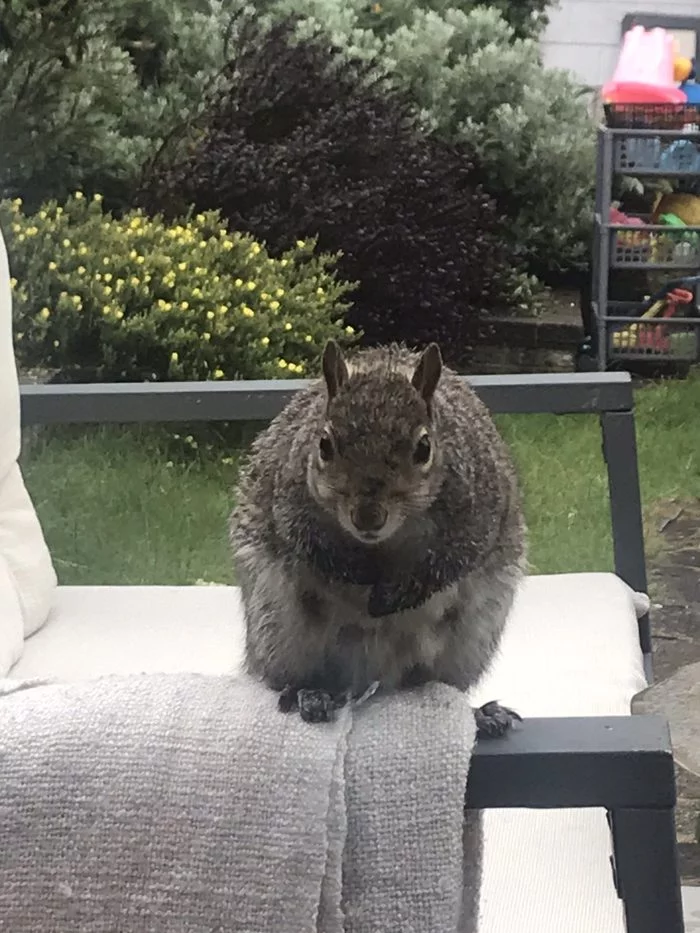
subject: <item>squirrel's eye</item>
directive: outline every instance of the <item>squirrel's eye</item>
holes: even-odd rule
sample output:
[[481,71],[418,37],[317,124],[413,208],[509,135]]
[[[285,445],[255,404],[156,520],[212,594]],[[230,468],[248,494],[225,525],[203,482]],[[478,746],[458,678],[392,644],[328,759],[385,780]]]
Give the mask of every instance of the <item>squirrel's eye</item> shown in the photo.
[[430,439],[427,434],[423,434],[418,440],[414,452],[414,462],[419,465],[426,465],[430,460],[432,451]]
[[333,444],[330,438],[326,433],[321,438],[319,444],[319,456],[322,461],[327,462],[332,459],[334,452]]

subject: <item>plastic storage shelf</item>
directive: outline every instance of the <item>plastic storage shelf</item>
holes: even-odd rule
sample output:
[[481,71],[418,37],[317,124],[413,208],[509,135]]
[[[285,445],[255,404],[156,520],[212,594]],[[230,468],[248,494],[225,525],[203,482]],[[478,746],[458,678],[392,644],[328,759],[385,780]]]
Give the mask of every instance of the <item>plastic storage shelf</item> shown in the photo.
[[677,316],[664,319],[639,317],[639,304],[632,302],[608,302],[607,354],[610,360],[675,361],[694,362],[700,353],[700,318]]
[[666,138],[655,136],[621,136],[614,139],[614,167],[616,172],[645,175],[700,175],[700,135],[696,138],[680,138],[673,136]]
[[691,269],[700,268],[700,227],[674,227],[648,224],[643,226],[609,225],[611,235],[610,264],[613,268],[644,267],[648,269]]
[[[651,217],[637,215],[634,223],[621,224],[611,211],[614,187],[619,176],[667,176],[695,184],[700,183],[700,105],[606,105],[606,122],[598,132],[597,171],[592,283],[590,308],[592,330],[586,337],[596,353],[599,370],[636,361],[686,364],[700,359],[700,226],[651,223]],[[611,274],[619,269],[614,286],[629,281],[635,295],[655,295],[654,303],[611,300]],[[636,284],[627,277],[631,271],[638,279]],[[647,309],[655,311],[653,316],[642,316]]]

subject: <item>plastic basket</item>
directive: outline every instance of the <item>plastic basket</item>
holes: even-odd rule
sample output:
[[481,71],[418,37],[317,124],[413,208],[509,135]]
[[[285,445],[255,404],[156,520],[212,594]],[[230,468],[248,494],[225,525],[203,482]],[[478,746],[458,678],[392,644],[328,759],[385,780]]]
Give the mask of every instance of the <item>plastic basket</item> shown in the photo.
[[661,174],[670,174],[687,173],[700,175],[700,139],[665,139],[658,137],[623,137],[614,140],[614,166],[617,171],[630,172],[649,172]]
[[[613,317],[628,316],[629,322],[609,321],[607,331],[607,343],[608,357],[614,359],[659,360],[693,362],[700,358],[700,319],[691,316],[685,317],[679,313],[669,318],[662,319],[658,318],[639,320],[640,309],[638,304],[626,302],[609,302],[608,307],[608,315]],[[690,305],[691,312],[695,305]]]
[[692,269],[700,269],[700,228],[692,227],[678,227],[651,225],[639,226],[611,225],[611,266],[616,268],[643,267]]
[[689,125],[700,125],[700,104],[689,103],[675,104],[635,104],[607,103],[604,107],[606,125],[615,129],[639,129],[680,130]]

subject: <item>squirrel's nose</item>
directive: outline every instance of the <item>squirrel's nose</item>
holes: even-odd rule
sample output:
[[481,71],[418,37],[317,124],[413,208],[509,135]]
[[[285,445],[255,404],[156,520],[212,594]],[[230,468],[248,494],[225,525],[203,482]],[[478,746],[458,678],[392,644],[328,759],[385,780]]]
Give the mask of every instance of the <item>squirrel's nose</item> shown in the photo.
[[354,525],[358,531],[365,532],[377,532],[382,529],[386,522],[388,515],[387,510],[380,505],[371,503],[359,503],[351,512],[351,518]]

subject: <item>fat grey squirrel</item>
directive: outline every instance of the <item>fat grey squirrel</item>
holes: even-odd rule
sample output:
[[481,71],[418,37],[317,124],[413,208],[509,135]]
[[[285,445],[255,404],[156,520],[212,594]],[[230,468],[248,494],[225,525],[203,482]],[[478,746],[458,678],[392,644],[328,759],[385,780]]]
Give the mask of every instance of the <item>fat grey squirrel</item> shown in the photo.
[[[374,685],[393,690],[436,680],[468,691],[493,660],[525,563],[525,527],[513,462],[486,408],[466,382],[443,366],[438,345],[432,344],[420,355],[399,346],[363,350],[346,360],[336,342],[329,341],[322,356],[323,377],[300,392],[257,438],[240,476],[237,501],[230,520],[230,538],[245,611],[247,670],[280,693],[280,709],[298,710],[306,721],[327,721],[348,698],[357,698]],[[519,715],[493,702],[475,711],[479,734],[502,735]]]

